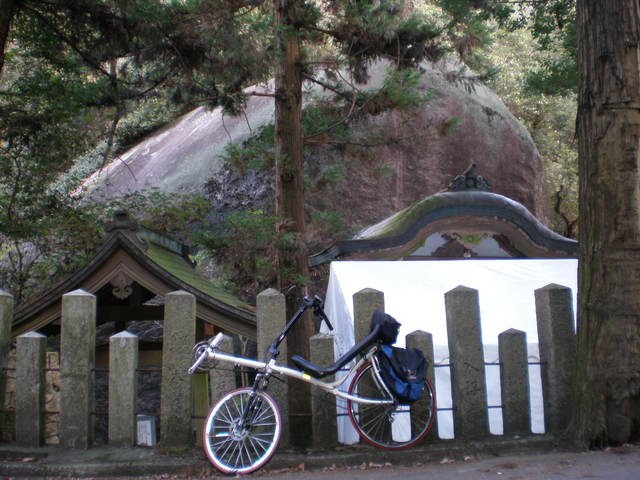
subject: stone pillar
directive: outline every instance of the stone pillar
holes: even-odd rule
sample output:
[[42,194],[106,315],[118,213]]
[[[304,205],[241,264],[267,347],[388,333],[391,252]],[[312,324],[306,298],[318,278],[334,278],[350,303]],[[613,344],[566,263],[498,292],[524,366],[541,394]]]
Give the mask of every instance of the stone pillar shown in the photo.
[[[212,403],[226,393],[236,388],[236,375],[232,364],[220,362],[217,366],[218,368],[211,369],[209,372],[209,386]],[[233,340],[231,336],[225,335],[218,346],[218,350],[225,353],[234,354]]]
[[354,337],[356,343],[369,334],[372,315],[375,310],[384,310],[384,293],[373,289],[367,288],[353,294],[354,312]]
[[16,400],[15,404],[16,414],[16,443],[21,446],[32,447],[41,447],[44,437],[44,420],[43,416],[45,387],[45,369],[46,337],[36,332],[30,332],[17,337],[16,368]]
[[571,289],[556,284],[552,284],[535,291],[535,298],[539,346],[541,365],[541,372],[545,425],[546,433],[559,433],[567,429],[571,416],[567,413],[572,411],[574,407],[573,386],[576,368],[577,341],[574,327]]
[[526,338],[526,333],[515,329],[510,329],[500,334],[498,338],[499,347],[501,394],[503,425],[503,435],[528,435],[531,431],[530,397],[529,388],[528,360]]
[[88,448],[93,440],[93,426],[92,411],[94,407],[94,378],[96,323],[96,297],[83,290],[77,290],[62,296],[61,352],[60,369],[60,446],[67,448]]
[[[426,376],[431,385],[434,397],[434,403],[437,407],[436,396],[434,351],[432,334],[418,330],[411,333],[406,336],[406,348],[413,349],[417,349],[421,350],[426,359],[428,367]],[[426,439],[438,439],[437,416],[437,411],[432,412],[434,420],[431,430]],[[412,405],[412,415],[419,415],[423,416],[427,413],[416,411],[421,402],[418,402],[415,409]]]
[[4,413],[5,405],[5,394],[7,374],[6,370],[8,363],[8,359],[11,340],[11,327],[13,320],[13,313],[14,303],[13,296],[0,288],[0,434],[6,423],[6,414]]
[[110,337],[109,358],[109,376],[108,395],[109,399],[108,430],[109,444],[115,446],[134,446],[137,442],[137,425],[136,421],[137,399],[137,386],[138,346],[139,341],[137,336],[127,331],[123,331]]
[[[312,444],[314,448],[321,449],[325,449],[335,448],[337,441],[336,404],[332,397],[315,386],[312,390],[311,404],[312,412],[312,429],[313,435]],[[310,337],[310,361],[316,365],[325,366],[334,364],[334,336],[320,333]],[[334,376],[323,377],[323,381],[333,381]]]
[[194,295],[184,291],[177,291],[165,295],[162,367],[160,431],[160,443],[165,447],[180,447],[194,445],[194,430],[192,416],[192,377],[186,372],[192,363],[192,349],[195,343],[196,335],[196,301]]
[[[266,360],[267,349],[284,328],[286,324],[286,305],[284,295],[274,289],[266,289],[257,296],[257,311],[256,315],[257,327],[257,349],[260,360]],[[282,416],[286,423],[283,429],[280,444],[284,447],[289,446],[290,441],[288,400],[288,383],[285,378],[285,382],[274,380],[270,382],[268,391],[280,408]],[[280,346],[280,354],[278,358],[278,363],[285,366],[287,362],[287,349],[286,340]]]
[[489,429],[484,360],[481,329],[478,291],[467,287],[459,286],[445,294],[445,302],[448,340],[451,368],[451,389],[453,406],[454,428],[455,437],[459,439],[475,439],[488,435]]

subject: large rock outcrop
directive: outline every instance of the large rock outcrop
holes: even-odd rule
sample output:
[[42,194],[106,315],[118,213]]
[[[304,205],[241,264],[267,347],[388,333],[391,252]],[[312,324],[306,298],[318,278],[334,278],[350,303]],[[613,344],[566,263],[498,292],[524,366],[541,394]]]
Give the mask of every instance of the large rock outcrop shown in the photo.
[[[547,220],[541,161],[536,148],[526,129],[507,109],[497,96],[484,85],[473,80],[457,62],[424,63],[420,87],[432,92],[432,98],[420,109],[413,111],[389,110],[361,117],[350,124],[350,141],[339,143],[311,143],[305,153],[311,180],[308,196],[310,210],[340,212],[345,223],[355,229],[373,223],[426,196],[442,190],[472,162],[477,163],[477,171],[490,182],[493,191],[519,201],[543,222]],[[209,111],[199,107],[130,150],[85,182],[93,198],[114,198],[133,191],[157,187],[163,191],[210,195],[214,210],[261,208],[272,204],[271,172],[255,172],[241,178],[220,158],[228,142],[243,142],[263,126],[273,121],[273,101],[268,96],[250,97],[245,115],[238,117],[224,116],[220,109]],[[381,84],[387,69],[382,62],[370,68],[370,82],[362,88],[373,88]],[[340,172],[339,178],[329,184],[323,180],[331,167]]]

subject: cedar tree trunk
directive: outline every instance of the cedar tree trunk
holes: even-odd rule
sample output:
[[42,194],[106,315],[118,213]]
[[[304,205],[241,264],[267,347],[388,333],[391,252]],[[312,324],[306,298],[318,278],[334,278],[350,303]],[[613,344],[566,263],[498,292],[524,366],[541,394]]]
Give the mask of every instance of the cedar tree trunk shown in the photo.
[[580,239],[577,413],[575,425],[578,440],[587,445],[627,442],[638,435],[640,412],[640,173],[640,2],[636,0],[578,0],[578,63],[580,71],[577,126],[579,146],[580,188]]
[[[296,26],[296,15],[302,8],[301,0],[275,0],[274,17],[276,48],[278,54],[275,81],[275,143],[276,192],[275,208],[278,219],[278,231],[287,237],[278,250],[278,287],[287,298],[287,313],[289,318],[300,305],[301,298],[307,294],[308,265],[307,250],[304,240],[305,224],[304,193],[303,138],[301,118],[302,110],[302,64],[300,38]],[[292,441],[299,445],[304,444],[310,437],[310,413],[309,400],[310,390],[307,384],[296,382],[290,384],[290,402]],[[297,354],[309,359],[309,338],[313,332],[311,320],[307,314],[289,334],[287,343],[288,355]]]
[[4,63],[5,53],[11,22],[16,5],[17,7],[18,0],[0,0],[0,78],[2,78],[2,74]]

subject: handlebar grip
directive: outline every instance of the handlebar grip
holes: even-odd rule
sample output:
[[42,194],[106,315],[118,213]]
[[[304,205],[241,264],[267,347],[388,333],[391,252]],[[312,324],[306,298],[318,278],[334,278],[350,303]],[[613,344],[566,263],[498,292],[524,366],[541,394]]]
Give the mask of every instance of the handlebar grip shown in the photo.
[[210,347],[212,348],[216,348],[218,344],[220,344],[223,339],[224,335],[222,332],[220,332],[214,336],[209,343]]
[[324,302],[320,296],[316,295],[312,298],[308,297],[304,297],[304,302],[307,307],[313,307],[315,315],[325,322],[330,331],[333,331],[334,328],[326,315],[323,310],[324,306]]

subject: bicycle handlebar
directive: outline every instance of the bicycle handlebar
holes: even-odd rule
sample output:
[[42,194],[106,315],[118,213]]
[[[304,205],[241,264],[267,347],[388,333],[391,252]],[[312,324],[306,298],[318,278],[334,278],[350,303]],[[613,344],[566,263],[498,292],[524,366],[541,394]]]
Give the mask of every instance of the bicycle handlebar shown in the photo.
[[312,298],[306,297],[304,298],[305,306],[309,307],[313,307],[315,315],[325,322],[330,331],[333,331],[333,327],[331,323],[325,313],[323,308],[324,306],[324,301],[318,296],[316,295]]

